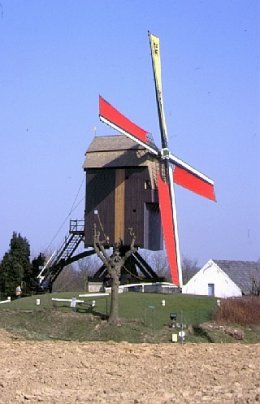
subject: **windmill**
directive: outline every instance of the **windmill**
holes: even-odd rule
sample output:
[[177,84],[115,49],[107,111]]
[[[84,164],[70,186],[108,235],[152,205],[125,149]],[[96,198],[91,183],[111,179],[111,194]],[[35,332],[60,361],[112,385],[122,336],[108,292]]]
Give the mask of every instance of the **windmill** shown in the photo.
[[[198,194],[211,200],[215,201],[214,183],[211,179],[171,153],[168,146],[168,138],[163,103],[159,38],[149,33],[155,89],[161,138],[161,148],[156,147],[149,133],[131,121],[103,98],[99,96],[99,119],[121,134],[113,136],[96,136],[88,148],[83,166],[86,176],[86,192],[84,220],[71,220],[69,233],[59,250],[55,252],[41,270],[38,276],[40,285],[43,290],[51,290],[52,284],[65,266],[95,253],[93,246],[93,227],[95,226],[111,246],[121,240],[122,252],[127,250],[129,246],[129,228],[133,227],[136,234],[136,247],[158,250],[162,248],[161,228],[162,228],[172,281],[177,286],[182,287],[182,275],[174,189],[174,183],[182,186]],[[137,251],[128,258],[125,267],[125,274],[137,275],[136,266],[140,270],[146,279],[156,281],[160,278]],[[103,265],[95,275],[95,280],[103,280],[107,269]],[[85,251],[75,254],[80,243],[84,241]]]
[[209,178],[170,152],[168,145],[168,136],[164,111],[162,91],[160,48],[159,38],[148,32],[150,45],[154,79],[156,98],[161,139],[161,149],[157,148],[151,140],[148,132],[134,123],[121,113],[103,98],[99,96],[99,114],[100,120],[119,132],[125,135],[153,155],[159,161],[160,169],[157,176],[157,184],[162,227],[165,244],[172,280],[174,284],[182,287],[182,276],[180,252],[177,222],[174,183],[182,186],[198,194],[211,200],[215,201],[214,182]]

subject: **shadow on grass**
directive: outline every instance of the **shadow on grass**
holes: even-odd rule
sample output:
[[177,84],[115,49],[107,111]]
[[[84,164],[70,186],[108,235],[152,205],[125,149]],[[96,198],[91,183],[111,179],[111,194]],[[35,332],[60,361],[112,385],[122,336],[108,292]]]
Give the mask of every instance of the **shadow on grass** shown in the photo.
[[99,318],[102,320],[108,320],[109,316],[108,315],[98,311],[92,310],[94,309],[90,307],[86,308],[82,307],[78,307],[76,311],[79,313],[92,314],[92,316]]
[[207,340],[208,342],[213,343],[214,343],[214,340],[209,336],[208,332],[201,327],[202,326],[197,325],[195,326],[193,326],[193,328],[194,336],[199,337],[200,337]]

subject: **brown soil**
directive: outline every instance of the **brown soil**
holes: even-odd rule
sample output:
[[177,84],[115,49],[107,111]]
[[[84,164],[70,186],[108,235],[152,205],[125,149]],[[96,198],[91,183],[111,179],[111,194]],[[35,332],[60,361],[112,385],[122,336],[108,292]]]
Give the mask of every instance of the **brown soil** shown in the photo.
[[0,330],[0,403],[88,403],[214,403],[252,403],[260,401],[260,374],[259,370],[260,344],[252,345],[236,344],[156,344],[104,343],[48,342],[35,342],[18,339]]

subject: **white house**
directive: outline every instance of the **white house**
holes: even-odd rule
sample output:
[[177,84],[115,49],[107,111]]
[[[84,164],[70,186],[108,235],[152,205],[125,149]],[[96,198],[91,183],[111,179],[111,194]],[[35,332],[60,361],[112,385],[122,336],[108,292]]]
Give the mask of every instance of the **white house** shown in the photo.
[[182,287],[182,294],[207,295],[223,298],[234,297],[251,294],[257,284],[259,288],[260,280],[260,263],[248,261],[210,260]]

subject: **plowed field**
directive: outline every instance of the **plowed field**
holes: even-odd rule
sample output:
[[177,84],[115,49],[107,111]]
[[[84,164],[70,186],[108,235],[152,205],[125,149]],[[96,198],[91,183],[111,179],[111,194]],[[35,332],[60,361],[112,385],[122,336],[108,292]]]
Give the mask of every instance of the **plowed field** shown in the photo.
[[1,330],[0,338],[0,403],[7,403],[94,403],[252,403],[260,401],[260,345],[228,344],[155,344],[103,343],[84,343],[53,341],[35,342],[18,339]]

